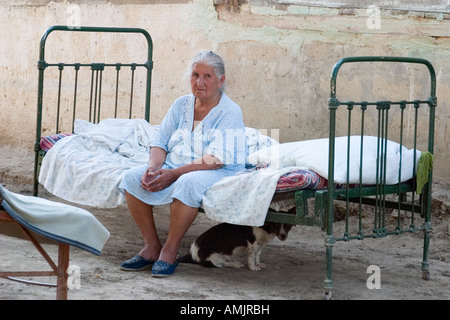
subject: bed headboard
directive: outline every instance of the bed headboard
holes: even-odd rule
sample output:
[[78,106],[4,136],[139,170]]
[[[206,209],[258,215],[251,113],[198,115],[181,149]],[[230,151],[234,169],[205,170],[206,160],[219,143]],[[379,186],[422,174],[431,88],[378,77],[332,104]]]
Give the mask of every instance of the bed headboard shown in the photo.
[[[150,120],[150,106],[151,78],[153,66],[152,56],[153,46],[150,34],[145,30],[140,28],[52,26],[45,31],[40,40],[39,60],[37,66],[39,71],[37,99],[36,137],[34,149],[36,153],[35,164],[35,179],[34,194],[37,195],[37,180],[41,137],[61,133],[72,133],[74,129],[74,120],[80,118],[95,123],[107,118],[129,118],[136,117]],[[105,57],[116,56],[116,51],[124,48],[124,54],[119,58],[127,61],[102,62],[96,61],[83,62],[73,61],[46,61],[46,46],[48,37],[58,32],[57,44],[61,47],[49,52],[59,60],[61,52],[69,52],[78,59],[80,55],[85,59],[91,59],[90,53],[101,51]],[[147,50],[145,57],[146,61],[132,62],[137,57],[143,60],[144,53],[134,48],[127,50],[125,43],[117,43],[116,39],[133,38],[132,34],[143,35],[144,43],[138,43],[137,46],[146,44]],[[94,40],[73,40],[76,36],[81,37],[83,33],[89,33]],[[133,41],[141,41],[136,36]],[[69,36],[73,36],[70,41],[66,40]],[[109,39],[104,41],[109,33]],[[88,52],[82,55],[84,51]]]

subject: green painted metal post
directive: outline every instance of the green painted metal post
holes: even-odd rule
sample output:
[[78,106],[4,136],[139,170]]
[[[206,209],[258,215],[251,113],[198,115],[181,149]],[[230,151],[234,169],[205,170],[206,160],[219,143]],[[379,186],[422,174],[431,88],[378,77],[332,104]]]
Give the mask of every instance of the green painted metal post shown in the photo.
[[335,241],[333,234],[333,227],[334,187],[334,183],[330,183],[330,181],[334,181],[334,167],[335,145],[336,110],[339,106],[339,102],[335,97],[335,92],[331,92],[331,97],[328,102],[328,105],[330,113],[329,134],[329,153],[328,176],[329,183],[328,184],[328,194],[325,219],[326,233],[325,245],[326,249],[326,277],[324,287],[324,299],[331,299],[332,285],[332,279],[331,275],[332,271],[332,251]]

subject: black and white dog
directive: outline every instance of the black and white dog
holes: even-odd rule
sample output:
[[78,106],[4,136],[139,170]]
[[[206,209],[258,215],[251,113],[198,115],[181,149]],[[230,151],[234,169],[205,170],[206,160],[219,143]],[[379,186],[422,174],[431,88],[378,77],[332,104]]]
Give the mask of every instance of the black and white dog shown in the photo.
[[248,265],[249,269],[255,271],[266,267],[261,263],[259,258],[262,247],[276,236],[282,241],[286,240],[289,231],[294,225],[270,222],[266,222],[263,226],[259,227],[236,225],[226,223],[222,223],[211,228],[199,236],[191,245],[190,252],[179,259],[179,262],[186,263],[197,263],[206,267],[230,267],[239,268],[244,266],[243,263],[234,259],[235,257],[244,255],[247,251],[248,257]]

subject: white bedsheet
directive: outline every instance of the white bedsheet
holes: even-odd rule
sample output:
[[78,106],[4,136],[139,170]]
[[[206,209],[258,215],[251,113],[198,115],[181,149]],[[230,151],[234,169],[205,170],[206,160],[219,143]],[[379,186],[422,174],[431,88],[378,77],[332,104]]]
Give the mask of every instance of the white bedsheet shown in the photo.
[[277,185],[279,178],[286,173],[304,168],[302,167],[291,167],[279,169],[269,167],[264,169],[257,170],[246,174],[240,174],[222,179],[209,188],[203,198],[202,206],[208,218],[220,222],[226,222],[240,225],[259,226],[263,225]]

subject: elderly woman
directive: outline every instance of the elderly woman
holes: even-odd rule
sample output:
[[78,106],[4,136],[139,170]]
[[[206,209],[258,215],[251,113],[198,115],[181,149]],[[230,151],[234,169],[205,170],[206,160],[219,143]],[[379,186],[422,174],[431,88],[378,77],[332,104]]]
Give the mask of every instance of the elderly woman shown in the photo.
[[[209,187],[222,178],[232,175],[245,168],[245,129],[240,107],[224,94],[225,80],[225,69],[221,57],[209,50],[196,55],[191,64],[190,81],[192,93],[176,99],[160,125],[156,141],[152,142],[148,166],[134,168],[127,172],[119,188],[124,192],[129,210],[139,228],[143,238],[144,248],[132,258],[119,265],[122,270],[142,270],[152,268],[151,276],[164,277],[172,274],[178,264],[177,253],[181,240],[196,217],[204,194]],[[154,205],[161,205],[170,203],[170,224],[166,241],[162,244],[157,234],[152,211]]]

